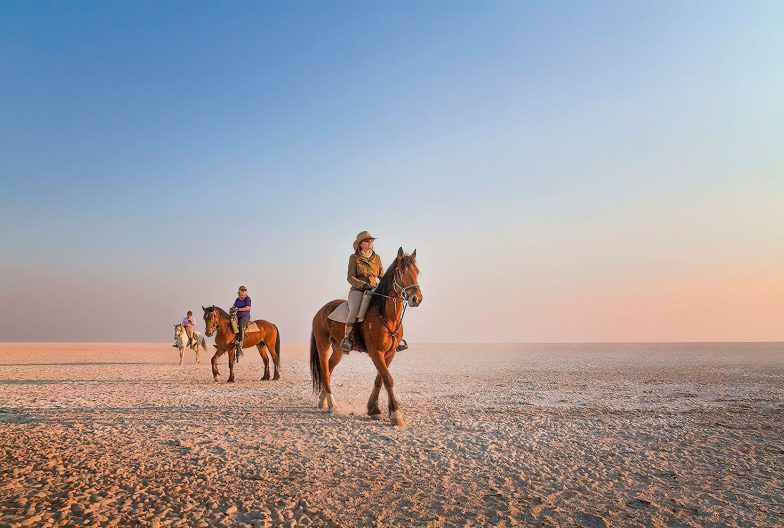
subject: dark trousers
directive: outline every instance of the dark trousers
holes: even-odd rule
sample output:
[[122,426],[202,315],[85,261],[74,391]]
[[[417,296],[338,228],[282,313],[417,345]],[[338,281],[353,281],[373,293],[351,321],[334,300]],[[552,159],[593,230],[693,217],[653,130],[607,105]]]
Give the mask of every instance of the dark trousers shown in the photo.
[[239,329],[238,338],[238,346],[240,348],[245,336],[245,331],[250,321],[250,317],[238,317],[238,325]]

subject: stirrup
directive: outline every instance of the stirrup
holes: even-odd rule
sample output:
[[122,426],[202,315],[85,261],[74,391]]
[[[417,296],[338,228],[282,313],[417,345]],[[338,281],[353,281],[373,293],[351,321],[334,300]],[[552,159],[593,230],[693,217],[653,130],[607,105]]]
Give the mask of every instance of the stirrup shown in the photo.
[[350,354],[351,351],[353,347],[353,341],[348,337],[350,336],[345,336],[341,342],[340,345],[341,350],[346,354]]
[[401,339],[396,349],[397,352],[403,351],[408,349],[409,348],[405,339]]

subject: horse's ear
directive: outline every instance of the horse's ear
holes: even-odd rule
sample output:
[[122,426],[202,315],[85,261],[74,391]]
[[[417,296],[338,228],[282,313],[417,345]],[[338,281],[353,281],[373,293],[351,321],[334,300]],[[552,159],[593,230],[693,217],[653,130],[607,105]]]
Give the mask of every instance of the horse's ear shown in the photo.
[[404,252],[402,247],[400,247],[397,254],[397,258],[400,259],[404,256]]
[[202,308],[205,313],[207,311],[205,307],[202,305]]
[[411,256],[412,260],[416,260],[416,249],[412,252]]

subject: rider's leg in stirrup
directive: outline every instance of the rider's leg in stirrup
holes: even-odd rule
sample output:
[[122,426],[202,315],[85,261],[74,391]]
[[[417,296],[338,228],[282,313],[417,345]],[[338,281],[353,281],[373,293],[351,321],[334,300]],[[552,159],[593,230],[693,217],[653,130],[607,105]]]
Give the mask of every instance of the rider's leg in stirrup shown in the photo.
[[340,347],[345,354],[349,354],[353,348],[353,334],[354,324],[346,324],[345,336],[341,342]]
[[399,343],[396,349],[397,352],[403,351],[408,349],[408,346],[406,340],[401,338]]
[[235,361],[238,361],[239,357],[242,353],[242,345],[246,332],[246,328],[249,323],[249,318],[240,318],[238,321],[239,331],[237,335],[236,348]]

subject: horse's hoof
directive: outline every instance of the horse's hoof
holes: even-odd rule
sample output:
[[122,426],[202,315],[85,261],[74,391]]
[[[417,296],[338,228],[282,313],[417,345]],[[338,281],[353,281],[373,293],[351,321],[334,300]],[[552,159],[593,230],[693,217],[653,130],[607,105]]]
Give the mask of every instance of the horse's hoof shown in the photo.
[[390,421],[393,426],[401,426],[401,427],[405,426],[405,421],[401,412],[399,410],[391,413],[390,416]]
[[377,421],[383,420],[383,414],[381,413],[377,413],[375,414],[370,414],[369,417],[373,420],[379,420]]
[[268,376],[264,376],[260,379],[263,381],[269,381],[270,379],[270,377]]
[[231,378],[227,380],[227,383],[234,383],[235,381],[235,380]]
[[275,376],[271,379],[274,381],[278,380],[280,379],[280,375],[279,374],[275,374]]
[[219,378],[218,376],[214,376],[214,380],[216,383],[219,382]]

